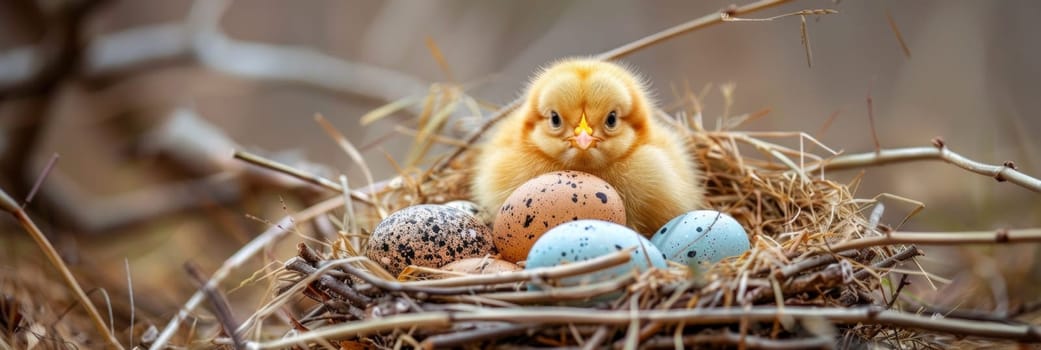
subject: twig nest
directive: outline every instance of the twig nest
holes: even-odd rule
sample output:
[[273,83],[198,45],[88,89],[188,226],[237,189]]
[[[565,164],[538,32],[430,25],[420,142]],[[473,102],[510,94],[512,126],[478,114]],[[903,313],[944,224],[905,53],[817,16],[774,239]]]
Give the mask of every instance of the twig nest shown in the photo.
[[634,270],[644,271],[652,267],[666,269],[665,257],[654,245],[640,234],[627,227],[615,223],[597,220],[580,220],[559,225],[547,232],[535,243],[527,257],[526,270],[588,260],[630,247],[636,247],[627,263],[598,271],[594,273],[565,278],[560,281],[562,286],[571,286],[606,281],[630,273]]
[[714,210],[696,210],[679,216],[669,221],[652,236],[651,242],[663,252],[668,260],[678,262],[692,267],[708,263],[714,263],[728,257],[742,254],[750,249],[750,243],[746,231],[735,219],[728,215]]
[[497,253],[492,241],[490,230],[475,217],[458,209],[442,205],[417,205],[404,208],[391,214],[377,225],[367,243],[366,256],[379,263],[391,273],[398,274],[407,266],[412,265],[436,268],[457,260],[470,257],[480,257]]
[[506,200],[499,211],[494,223],[494,239],[503,259],[514,262],[522,260],[527,256],[532,246],[544,233],[562,223],[584,219],[603,220],[623,225],[627,222],[624,204],[616,190],[607,182],[591,174],[571,170],[547,173],[536,177],[526,182],[516,189]]

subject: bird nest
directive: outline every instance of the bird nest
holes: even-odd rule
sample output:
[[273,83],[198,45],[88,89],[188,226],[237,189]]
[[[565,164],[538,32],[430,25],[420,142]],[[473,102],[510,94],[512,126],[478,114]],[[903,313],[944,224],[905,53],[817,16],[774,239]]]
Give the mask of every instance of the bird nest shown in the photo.
[[[940,346],[965,325],[954,319],[937,320],[905,312],[892,300],[904,283],[890,279],[890,269],[921,254],[916,246],[878,241],[891,229],[877,223],[881,211],[875,199],[855,199],[850,186],[827,179],[823,166],[834,153],[803,133],[757,133],[705,130],[698,119],[661,117],[687,135],[692,153],[705,173],[708,207],[731,215],[747,228],[752,249],[696,272],[677,264],[590,285],[551,288],[561,278],[594,272],[626,262],[629,255],[625,251],[584,262],[539,269],[483,275],[465,275],[416,266],[395,277],[364,256],[364,233],[376,223],[361,216],[361,209],[352,209],[361,234],[346,234],[329,245],[299,243],[299,254],[285,263],[277,296],[268,309],[305,295],[310,301],[295,305],[293,333],[262,347],[278,348],[298,345],[337,344],[344,348],[396,348],[403,345],[430,347],[623,347],[637,344],[647,347],[699,346],[808,347],[848,346],[881,342],[898,346]],[[377,208],[369,212],[376,218],[409,205],[467,199],[473,149],[464,146],[451,158],[428,170],[409,171],[366,192]],[[780,137],[799,142],[801,150],[767,142]],[[808,152],[807,143],[823,154]],[[545,288],[528,290],[529,283]]]

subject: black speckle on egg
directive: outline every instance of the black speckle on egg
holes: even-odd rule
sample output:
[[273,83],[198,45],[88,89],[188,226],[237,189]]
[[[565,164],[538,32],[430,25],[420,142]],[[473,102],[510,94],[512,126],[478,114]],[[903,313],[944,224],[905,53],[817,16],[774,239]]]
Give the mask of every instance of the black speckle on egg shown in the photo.
[[577,193],[573,194],[572,195],[572,199],[571,197],[572,202],[577,203],[578,201],[578,197]]
[[526,215],[523,225],[524,228],[528,228],[534,219],[534,216],[530,215]]
[[666,227],[662,227],[660,231],[657,233],[662,234],[663,234],[667,232],[668,228]]
[[614,246],[616,250],[622,250],[622,246],[617,244],[614,245]]
[[525,202],[526,207],[530,208],[532,203],[532,198],[527,198]]
[[692,250],[687,252],[687,256],[688,258],[692,258],[696,257],[697,253],[696,251]]
[[608,198],[606,194],[602,192],[597,192],[596,191],[595,196],[600,199],[603,204],[605,204],[608,202]]
[[699,226],[699,227],[696,228],[696,231],[700,233],[701,232],[703,231],[703,228]]

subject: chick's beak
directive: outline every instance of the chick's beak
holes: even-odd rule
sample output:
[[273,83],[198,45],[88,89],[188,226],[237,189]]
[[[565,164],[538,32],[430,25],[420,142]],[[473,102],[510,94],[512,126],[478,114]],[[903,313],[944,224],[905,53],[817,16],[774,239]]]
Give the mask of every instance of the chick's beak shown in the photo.
[[573,139],[579,147],[583,150],[588,149],[597,140],[592,135],[593,130],[589,126],[584,113],[583,113],[581,118],[580,123],[574,130],[575,135]]

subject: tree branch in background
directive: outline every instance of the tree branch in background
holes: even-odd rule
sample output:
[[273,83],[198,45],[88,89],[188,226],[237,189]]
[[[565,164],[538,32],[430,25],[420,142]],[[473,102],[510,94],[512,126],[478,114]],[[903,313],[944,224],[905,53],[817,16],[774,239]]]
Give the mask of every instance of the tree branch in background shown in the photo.
[[[168,23],[132,29],[96,38],[83,47],[83,74],[88,77],[125,74],[135,69],[170,60],[189,59],[216,71],[248,79],[268,80],[307,85],[318,88],[385,102],[398,100],[403,96],[426,93],[429,83],[400,72],[341,59],[303,47],[290,47],[236,40],[229,37],[220,29],[219,21],[231,2],[202,0],[195,2],[185,23]],[[37,47],[22,47],[0,54],[0,97],[6,91],[23,91],[49,76],[64,72],[51,67],[75,67],[80,65],[75,55],[58,55],[65,61],[39,66],[35,65],[48,50],[42,45]]]
[[987,244],[998,244],[1032,242],[1041,242],[1041,228],[1031,228],[1029,229],[1019,229],[1011,230],[1005,229],[994,232],[892,232],[881,235],[858,238],[840,242],[830,246],[831,252],[839,252],[875,246],[881,246],[899,244],[944,245]]
[[977,174],[993,177],[1000,182],[1007,181],[1032,191],[1041,193],[1041,180],[1018,171],[1013,161],[1007,161],[1000,165],[991,165],[975,161],[950,150],[942,139],[936,137],[933,141],[934,147],[922,147],[891,149],[885,149],[875,152],[839,156],[808,167],[804,172],[809,173],[820,170],[840,170],[922,160],[941,160]]
[[[141,157],[164,156],[177,167],[199,175],[199,177],[170,184],[164,184],[113,195],[92,195],[59,168],[54,171],[47,184],[40,189],[41,197],[79,231],[89,233],[105,233],[124,226],[145,222],[166,215],[234,201],[243,196],[243,189],[249,184],[261,184],[282,189],[317,192],[311,184],[291,176],[249,166],[232,158],[233,151],[242,147],[224,132],[189,108],[180,108],[171,112],[167,119],[144,134],[138,148]],[[322,174],[330,172],[323,166],[308,162],[298,156],[275,154],[271,157],[295,167]]]
[[[0,126],[7,133],[0,159],[5,177],[12,182],[5,184],[17,196],[24,195],[32,184],[32,177],[27,170],[37,142],[45,127],[50,113],[51,95],[67,77],[76,74],[84,48],[82,28],[87,17],[105,1],[82,0],[60,2],[57,6],[43,10],[46,18],[44,37],[37,50],[29,51],[16,49],[9,54],[0,55],[0,101],[8,101],[14,116]],[[13,81],[4,81],[5,74],[21,78]]]

